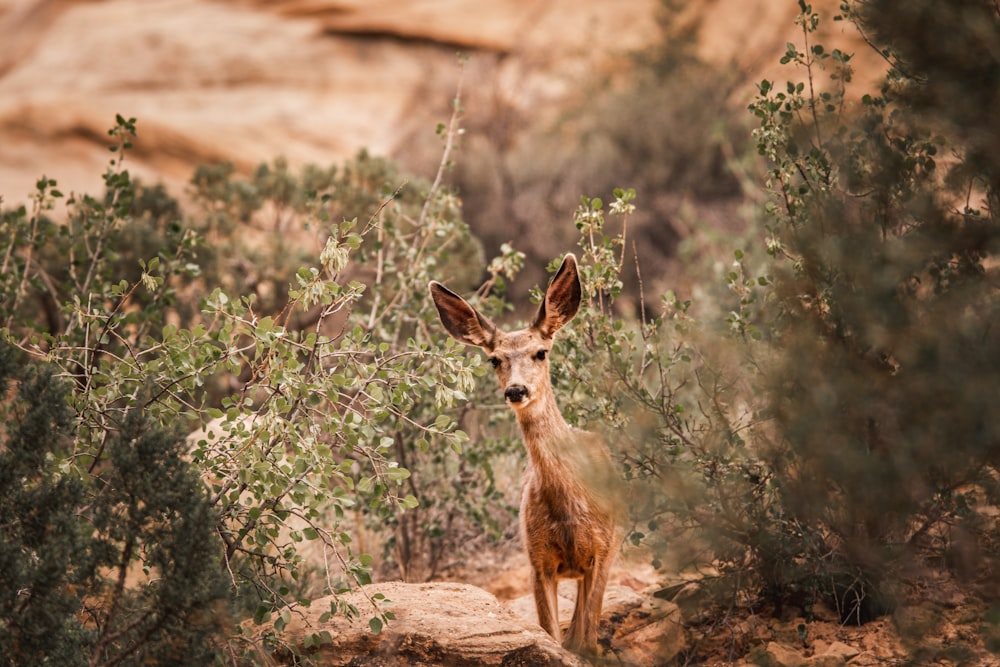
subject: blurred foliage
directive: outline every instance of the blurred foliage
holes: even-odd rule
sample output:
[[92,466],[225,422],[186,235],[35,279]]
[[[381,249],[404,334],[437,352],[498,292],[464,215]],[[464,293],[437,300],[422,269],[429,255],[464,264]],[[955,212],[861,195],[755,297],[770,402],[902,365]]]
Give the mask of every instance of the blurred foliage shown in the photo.
[[[913,577],[925,567],[950,571],[959,581],[975,581],[977,594],[994,600],[997,560],[998,434],[990,403],[1000,383],[997,349],[997,128],[987,107],[955,109],[956,90],[976,90],[963,103],[973,107],[997,91],[997,52],[981,45],[1000,43],[1000,16],[991,2],[969,2],[960,9],[927,2],[918,12],[887,2],[844,3],[835,19],[852,22],[888,62],[880,91],[852,91],[852,54],[814,41],[822,17],[803,1],[796,21],[802,41],[788,44],[781,62],[795,68],[800,79],[781,84],[762,80],[750,109],[760,125],[753,137],[768,166],[763,244],[733,252],[725,279],[730,296],[716,304],[693,304],[668,293],[655,304],[639,298],[636,321],[618,319],[609,305],[623,295],[622,272],[631,257],[631,192],[619,191],[608,209],[600,199],[584,199],[576,211],[589,307],[559,341],[566,363],[552,363],[571,422],[607,430],[629,478],[630,542],[649,546],[656,566],[693,575],[724,609],[736,605],[796,607],[808,620],[819,603],[838,612],[844,622],[861,623],[911,602]],[[920,637],[913,637],[912,655],[935,659]],[[931,61],[917,51],[933,40],[942,57]],[[720,323],[694,315],[723,311]],[[943,39],[938,26],[951,25],[955,31]],[[611,232],[606,213],[622,220]]]
[[[723,230],[727,237],[745,226],[739,207],[744,204],[749,172],[756,171],[754,148],[745,111],[730,101],[740,85],[738,63],[721,66],[698,59],[695,49],[698,27],[689,21],[688,3],[663,0],[657,19],[661,35],[649,49],[623,55],[613,68],[582,81],[561,112],[552,119],[518,118],[518,112],[498,94],[493,111],[471,126],[463,148],[465,156],[456,169],[455,180],[476,232],[490,250],[516,238],[529,258],[520,290],[544,279],[534,270],[575,242],[572,226],[544,222],[572,220],[581,192],[611,200],[614,189],[627,183],[644,203],[630,216],[631,238],[647,273],[648,289],[662,290],[672,280],[686,280],[686,274],[678,270],[677,258],[692,250],[680,246],[692,229],[709,228],[702,241]],[[632,271],[622,273],[626,297],[617,305],[625,313],[637,304],[639,287]]]
[[[760,152],[772,162],[769,184],[776,196],[770,210],[768,249],[775,259],[769,335],[782,351],[766,378],[772,428],[767,457],[779,477],[785,520],[798,525],[804,549],[772,554],[773,561],[796,562],[790,555],[831,557],[875,594],[926,548],[944,559],[956,534],[967,531],[982,537],[995,530],[977,508],[997,502],[998,431],[988,396],[1000,385],[997,334],[998,303],[993,259],[997,246],[997,128],[976,92],[1000,83],[1000,59],[975,45],[1000,39],[1000,12],[989,2],[967,2],[963,6],[888,2],[844,3],[840,18],[852,20],[878,47],[890,65],[881,92],[861,96],[859,105],[848,99],[852,55],[812,42],[821,17],[801,1],[802,44],[790,44],[783,60],[806,74],[806,82],[779,86],[764,80],[752,109],[762,124],[756,135]],[[938,86],[965,91],[960,120]],[[771,584],[783,587],[800,576],[786,565]],[[970,576],[996,559],[966,563]],[[928,61],[925,48],[933,42],[944,53]],[[830,86],[819,88],[822,75],[830,76]]]

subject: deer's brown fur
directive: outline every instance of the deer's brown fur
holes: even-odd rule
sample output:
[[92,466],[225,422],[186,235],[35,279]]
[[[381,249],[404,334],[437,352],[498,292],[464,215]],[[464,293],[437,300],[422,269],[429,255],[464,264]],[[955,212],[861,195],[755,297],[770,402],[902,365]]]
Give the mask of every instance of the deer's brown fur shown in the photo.
[[550,380],[549,354],[555,333],[575,316],[581,300],[581,289],[575,256],[568,254],[550,283],[533,324],[529,328],[511,332],[502,331],[466,301],[437,282],[430,282],[430,291],[444,326],[457,341],[482,348],[488,353],[507,401],[515,412],[530,459],[522,480],[520,515],[522,535],[531,566],[532,585],[540,625],[556,639],[560,639],[556,590],[559,579],[578,579],[577,601],[564,645],[577,652],[595,652],[604,592],[616,542],[616,532],[606,485],[597,481],[610,475],[611,462],[607,447],[597,435],[568,426],[557,406]]

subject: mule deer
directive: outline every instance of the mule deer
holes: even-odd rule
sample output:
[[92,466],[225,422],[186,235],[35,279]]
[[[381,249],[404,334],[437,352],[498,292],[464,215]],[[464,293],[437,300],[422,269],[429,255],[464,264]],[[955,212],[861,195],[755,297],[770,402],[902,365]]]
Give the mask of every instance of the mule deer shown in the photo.
[[555,401],[549,373],[549,354],[555,333],[575,316],[580,304],[582,291],[575,256],[568,253],[550,283],[531,327],[507,333],[501,330],[458,295],[433,280],[429,289],[445,329],[460,342],[485,349],[496,372],[507,403],[513,408],[530,458],[522,480],[520,511],[521,530],[531,568],[532,586],[540,625],[559,642],[560,638],[557,603],[558,579],[578,579],[577,598],[565,645],[575,652],[596,652],[597,631],[616,535],[606,486],[594,483],[596,477],[609,474],[612,466],[609,453],[600,436],[568,426]]

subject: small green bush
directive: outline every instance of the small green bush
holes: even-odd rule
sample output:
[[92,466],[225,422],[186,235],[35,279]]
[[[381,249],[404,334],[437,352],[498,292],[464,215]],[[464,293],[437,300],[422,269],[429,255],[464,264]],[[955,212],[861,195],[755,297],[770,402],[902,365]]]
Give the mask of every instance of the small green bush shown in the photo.
[[194,468],[182,458],[183,440],[147,423],[137,409],[130,412],[120,431],[106,435],[106,452],[86,475],[72,466],[74,415],[67,402],[69,387],[46,365],[28,363],[7,341],[0,341],[0,385],[7,389],[0,413],[7,427],[0,439],[0,496],[7,515],[0,527],[0,645],[4,645],[3,664],[132,665],[166,662],[195,665],[212,664],[220,654],[217,638],[228,619],[227,584],[221,569],[204,566],[219,556],[214,513]]

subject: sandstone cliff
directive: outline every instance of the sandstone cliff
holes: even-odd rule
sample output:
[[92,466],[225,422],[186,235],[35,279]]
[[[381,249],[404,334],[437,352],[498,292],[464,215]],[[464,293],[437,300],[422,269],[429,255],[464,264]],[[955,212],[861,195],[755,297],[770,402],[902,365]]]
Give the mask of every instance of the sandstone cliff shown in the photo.
[[[657,0],[553,0],[545,3],[529,0],[245,0],[0,0],[0,33],[5,36],[0,55],[0,192],[8,204],[26,200],[38,175],[56,178],[64,190],[98,191],[107,156],[105,133],[116,113],[139,118],[140,137],[130,167],[142,177],[180,186],[200,162],[230,161],[243,170],[282,154],[293,164],[335,162],[365,146],[375,153],[397,156],[438,149],[433,127],[447,116],[459,74],[456,51],[471,55],[465,82],[465,106],[472,125],[485,122],[497,100],[517,113],[513,140],[531,124],[545,122],[567,106],[583,104],[582,85],[596,75],[623,70],[625,54],[657,40]],[[739,62],[748,95],[755,79],[775,62],[786,39],[794,37],[795,2],[711,0],[692,4],[684,19],[697,34],[700,56],[716,63]]]

